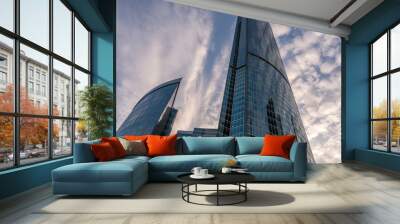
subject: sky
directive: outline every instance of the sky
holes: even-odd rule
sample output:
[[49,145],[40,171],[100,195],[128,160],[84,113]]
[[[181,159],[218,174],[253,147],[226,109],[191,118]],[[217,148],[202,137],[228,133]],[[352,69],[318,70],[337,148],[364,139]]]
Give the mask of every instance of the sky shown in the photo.
[[[117,128],[123,122],[138,100],[149,90],[153,87],[164,82],[180,77],[184,77],[179,90],[175,106],[179,111],[173,127],[173,133],[177,130],[191,130],[195,127],[210,128],[217,127],[235,26],[236,16],[214,12],[157,0],[144,1],[140,0],[118,0],[117,6]],[[336,163],[340,161],[340,113],[341,65],[340,38],[315,32],[275,24],[271,24],[286,70],[309,140],[316,162],[321,163]]]
[[[20,13],[21,17],[20,26],[20,31],[21,35],[29,40],[46,48],[48,48],[49,42],[49,13],[36,13],[39,12],[47,12],[49,9],[49,0],[20,0]],[[72,27],[71,20],[72,12],[59,0],[54,0],[53,9],[53,23],[54,30],[53,32],[54,52],[72,61],[71,55],[72,39]],[[78,20],[75,20],[75,62],[79,65],[85,68],[89,69],[89,58],[88,49],[89,39],[88,32]],[[13,0],[0,0],[0,25],[12,31],[13,31]],[[28,47],[21,47],[25,54],[44,64],[48,64],[48,60],[47,56],[36,51]],[[0,41],[7,38],[0,36]]]

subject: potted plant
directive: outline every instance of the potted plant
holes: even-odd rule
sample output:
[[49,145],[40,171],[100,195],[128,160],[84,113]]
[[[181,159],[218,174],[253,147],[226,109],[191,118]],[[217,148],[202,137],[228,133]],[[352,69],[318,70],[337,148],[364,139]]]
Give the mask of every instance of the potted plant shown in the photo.
[[[110,136],[109,128],[112,127],[113,103],[113,94],[107,86],[100,84],[94,84],[94,85],[87,87],[80,93],[80,97],[79,106],[81,107],[82,111],[81,117],[83,121],[78,122],[80,129],[83,126],[87,127],[87,134],[89,139],[91,140],[107,136]],[[81,129],[80,133],[83,131]]]

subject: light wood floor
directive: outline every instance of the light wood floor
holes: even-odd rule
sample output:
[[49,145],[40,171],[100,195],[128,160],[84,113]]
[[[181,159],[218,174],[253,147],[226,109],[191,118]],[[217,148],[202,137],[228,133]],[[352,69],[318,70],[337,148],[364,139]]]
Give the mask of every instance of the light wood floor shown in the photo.
[[150,214],[39,214],[33,213],[37,207],[54,200],[54,196],[52,196],[49,185],[40,187],[34,190],[30,191],[0,202],[0,223],[27,223],[31,224],[70,223],[82,223],[87,224],[92,223],[119,224],[159,224],[187,224],[212,224],[227,223],[231,224],[276,223],[302,223],[306,224],[321,223],[359,223],[400,224],[400,174],[390,172],[356,163],[345,163],[347,164],[325,165],[319,165],[315,166],[310,170],[308,182],[316,183],[335,193],[345,200],[351,202],[352,200],[365,202],[368,206],[363,209],[361,213],[353,214]]

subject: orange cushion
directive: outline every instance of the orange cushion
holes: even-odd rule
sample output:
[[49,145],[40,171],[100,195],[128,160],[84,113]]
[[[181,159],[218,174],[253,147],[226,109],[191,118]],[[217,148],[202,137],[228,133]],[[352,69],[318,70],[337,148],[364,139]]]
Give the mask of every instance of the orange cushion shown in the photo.
[[143,141],[145,142],[148,136],[146,135],[139,136],[131,135],[126,135],[123,137],[127,140],[132,141],[136,141],[138,140]]
[[91,149],[97,161],[109,161],[117,158],[117,157],[113,148],[111,144],[107,142],[103,142],[98,144],[93,144],[91,145]]
[[264,144],[262,149],[260,153],[260,155],[265,156],[278,156],[283,157],[289,159],[290,157],[290,149],[293,143],[296,139],[296,136],[292,135],[279,136],[269,135],[265,135],[264,138]]
[[177,135],[167,136],[149,135],[147,138],[146,142],[148,147],[148,156],[155,157],[153,156],[170,155],[175,155],[176,153],[176,145]]
[[126,151],[123,146],[120,142],[118,138],[116,137],[103,137],[101,140],[101,142],[106,142],[110,143],[115,153],[115,154],[118,158],[125,157],[126,155]]

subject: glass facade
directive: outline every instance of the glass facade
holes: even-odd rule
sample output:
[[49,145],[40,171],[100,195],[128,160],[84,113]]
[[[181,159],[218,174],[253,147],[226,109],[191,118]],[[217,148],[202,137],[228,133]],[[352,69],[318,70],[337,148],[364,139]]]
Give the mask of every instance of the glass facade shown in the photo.
[[374,41],[370,45],[370,72],[371,70],[370,79],[370,106],[370,130],[371,136],[370,145],[371,149],[376,150],[394,153],[400,153],[400,93],[399,89],[400,81],[400,23],[387,30]]
[[152,89],[140,99],[126,119],[121,125],[117,132],[117,136],[128,135],[160,134],[168,135],[171,130],[172,124],[176,116],[177,110],[173,106],[175,97],[178,90],[181,79],[177,79],[162,84]]
[[[79,103],[79,94],[82,89],[90,84],[90,67],[85,65],[90,65],[90,32],[76,16],[76,14],[65,1],[57,0],[1,0],[0,7],[0,56],[0,128],[0,170],[8,169],[71,155],[73,151],[74,136],[79,135],[80,139],[87,139],[86,125],[74,126],[80,121],[79,106],[74,111],[74,105]],[[73,59],[72,55],[77,54],[85,60],[84,66]],[[74,42],[77,47],[84,46],[83,52],[74,49]],[[85,34],[73,36],[78,32]],[[81,27],[74,27],[77,22]],[[74,132],[79,129],[79,133]]]
[[[269,23],[238,17],[224,94],[218,129],[218,136],[263,136],[267,134],[281,135],[290,134],[295,134],[300,142],[308,142],[306,134],[289,81],[286,75],[285,69],[271,28]],[[308,155],[308,159],[313,162],[313,157],[309,146]]]

